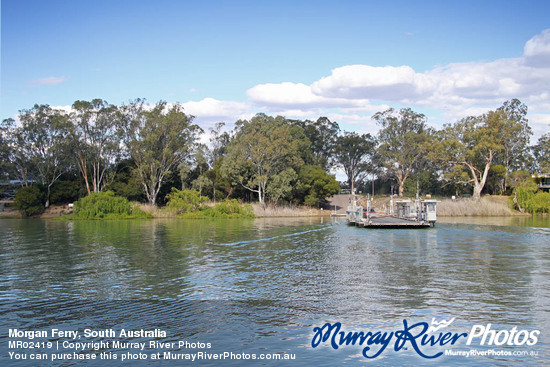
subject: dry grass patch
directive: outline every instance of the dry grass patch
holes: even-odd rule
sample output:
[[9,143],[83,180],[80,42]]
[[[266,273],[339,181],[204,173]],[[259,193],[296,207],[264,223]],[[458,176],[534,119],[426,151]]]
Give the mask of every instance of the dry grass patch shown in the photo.
[[485,196],[478,202],[471,199],[461,199],[457,200],[445,199],[441,200],[441,202],[437,204],[437,212],[438,216],[511,216],[516,214],[514,211],[510,209],[507,203],[507,197],[501,196]]
[[141,210],[146,213],[151,215],[154,218],[175,218],[176,214],[173,212],[168,211],[163,208],[160,208],[155,205],[152,205],[148,203],[136,203],[136,204],[139,208]]
[[257,217],[298,217],[317,216],[330,215],[330,211],[323,211],[316,209],[299,207],[291,206],[277,206],[269,205],[263,206],[258,203],[252,204],[254,215]]

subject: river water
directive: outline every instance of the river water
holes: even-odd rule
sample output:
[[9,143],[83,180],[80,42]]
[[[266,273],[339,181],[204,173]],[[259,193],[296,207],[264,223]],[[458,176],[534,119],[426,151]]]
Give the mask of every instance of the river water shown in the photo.
[[[362,229],[329,218],[224,220],[138,220],[116,221],[0,220],[0,365],[114,365],[127,353],[137,365],[274,365],[303,366],[366,365],[503,365],[542,365],[550,362],[550,218],[443,219],[430,229]],[[467,344],[466,335],[452,342],[422,345],[420,337],[399,346],[396,332],[419,323],[410,333],[419,334],[424,324],[453,320],[451,325],[431,333],[472,334],[490,330],[498,333],[492,345],[480,335]],[[331,346],[331,338],[320,340],[313,330],[327,324],[341,323],[341,331],[381,333],[359,344]],[[69,339],[51,334],[54,329],[79,331],[79,342],[106,342],[96,351],[91,343],[60,362],[51,362],[53,353],[72,353],[74,344],[57,344]],[[9,341],[30,341],[24,337],[9,337],[9,328],[45,332],[49,335],[32,340],[53,343],[51,347],[41,344],[36,349],[10,348]],[[119,335],[120,330],[163,330],[166,334],[155,337]],[[163,354],[168,351],[175,355],[204,353],[199,361],[171,360]],[[114,330],[117,336],[101,335],[83,336],[84,330]],[[113,341],[147,343],[143,352],[131,345],[112,345]],[[233,359],[212,360],[214,354],[233,353]],[[177,343],[171,347],[148,347],[150,342]],[[394,333],[385,350],[380,335]],[[455,354],[472,350],[481,355],[460,356]],[[97,359],[81,362],[74,359],[94,355]],[[39,362],[30,359],[41,355],[51,360]],[[442,355],[429,360],[420,355],[433,356],[443,351]],[[161,360],[152,360],[158,352]]]

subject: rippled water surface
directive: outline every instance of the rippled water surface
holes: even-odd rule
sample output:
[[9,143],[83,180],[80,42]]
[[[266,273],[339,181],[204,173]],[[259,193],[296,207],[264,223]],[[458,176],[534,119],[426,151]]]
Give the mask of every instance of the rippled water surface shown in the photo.
[[[285,363],[267,361],[253,364],[306,366],[363,365],[368,361],[361,355],[363,347],[350,345],[335,350],[326,343],[312,349],[313,328],[328,322],[340,322],[346,331],[392,331],[402,329],[404,318],[410,323],[456,318],[448,331],[469,332],[473,325],[491,323],[494,330],[517,328],[541,331],[538,343],[531,347],[503,346],[499,349],[535,351],[537,355],[517,357],[490,356],[470,358],[443,356],[434,361],[421,358],[412,350],[393,351],[393,344],[373,361],[373,365],[542,365],[550,359],[550,218],[442,220],[433,228],[392,230],[356,228],[327,218],[292,219],[220,220],[73,221],[39,220],[0,220],[0,363],[9,362],[7,342],[8,329],[47,330],[55,327],[68,330],[97,329],[163,329],[168,333],[162,341],[186,340],[211,343],[215,352],[279,353],[296,354],[296,360]],[[455,350],[470,350],[462,341],[451,348]],[[226,360],[222,365],[242,365],[244,361]],[[199,365],[216,365],[220,362],[200,361]],[[426,351],[443,351],[444,346]],[[27,360],[19,365],[36,365]]]

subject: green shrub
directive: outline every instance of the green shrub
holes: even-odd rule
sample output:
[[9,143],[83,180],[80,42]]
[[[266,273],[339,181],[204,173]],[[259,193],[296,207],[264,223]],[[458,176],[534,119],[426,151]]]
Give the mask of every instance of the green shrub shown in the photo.
[[231,199],[217,204],[211,208],[206,208],[201,211],[202,216],[206,217],[221,218],[251,218],[255,217],[253,213],[253,209],[251,205],[247,204],[243,204],[239,203],[236,199]]
[[529,200],[526,204],[526,210],[533,214],[537,214],[550,213],[550,193],[546,192],[538,192],[531,196]]
[[194,190],[180,190],[173,188],[171,192],[166,197],[168,201],[166,206],[168,210],[186,218],[241,218],[246,217],[250,218],[254,217],[252,206],[247,204],[244,205],[235,199],[228,200],[217,204],[213,207],[205,207],[201,204],[208,200],[205,196],[201,198],[198,191]]
[[179,190],[172,187],[172,191],[166,196],[167,200],[167,209],[178,214],[193,213],[200,209],[202,203],[207,200],[206,196],[201,198],[198,191],[194,190]]
[[50,195],[50,202],[53,204],[59,204],[70,203],[75,201],[79,198],[81,190],[81,184],[77,181],[72,181],[64,180],[56,182],[52,185]]
[[[509,198],[514,209],[522,210],[522,209],[532,214],[537,214],[550,213],[550,193],[538,191],[537,193],[538,186],[530,179],[529,179],[517,185],[513,192],[513,195]],[[516,197],[517,199],[517,204],[513,202]]]
[[142,218],[151,217],[136,206],[134,206],[125,198],[117,196],[111,191],[106,192],[92,193],[74,203],[74,217],[80,219],[109,219]]
[[21,214],[27,217],[38,214],[42,213],[45,209],[44,205],[45,199],[45,193],[36,185],[21,188],[16,192],[15,199],[15,204]]

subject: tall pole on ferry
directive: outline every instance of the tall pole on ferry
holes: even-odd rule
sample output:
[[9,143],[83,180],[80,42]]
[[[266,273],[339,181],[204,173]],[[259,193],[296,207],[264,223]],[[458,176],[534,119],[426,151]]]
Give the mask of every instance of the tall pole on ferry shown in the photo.
[[374,161],[371,160],[372,176],[372,198],[374,199],[375,192],[374,185],[375,185],[374,182]]

